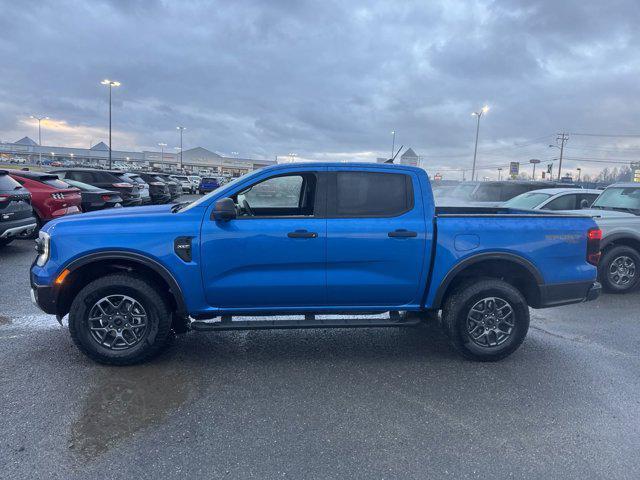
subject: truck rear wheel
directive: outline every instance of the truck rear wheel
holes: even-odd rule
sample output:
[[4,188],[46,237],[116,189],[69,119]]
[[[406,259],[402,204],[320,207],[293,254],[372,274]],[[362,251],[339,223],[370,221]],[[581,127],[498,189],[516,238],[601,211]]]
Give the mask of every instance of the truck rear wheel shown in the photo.
[[628,246],[620,245],[606,250],[599,263],[599,278],[605,290],[611,293],[626,293],[631,291],[637,286],[640,275],[640,256],[636,250]]
[[167,345],[171,337],[171,328],[172,312],[164,300],[157,292],[152,283],[134,275],[112,274],[98,279],[85,286],[73,300],[69,315],[69,329],[73,340],[80,350],[94,360],[100,363],[114,365],[129,365],[145,361],[157,354]]
[[487,279],[463,284],[446,300],[442,315],[442,328],[456,350],[466,358],[478,361],[495,361],[505,358],[516,350],[524,340],[529,328],[529,310],[525,299],[519,291],[504,281],[493,279]]

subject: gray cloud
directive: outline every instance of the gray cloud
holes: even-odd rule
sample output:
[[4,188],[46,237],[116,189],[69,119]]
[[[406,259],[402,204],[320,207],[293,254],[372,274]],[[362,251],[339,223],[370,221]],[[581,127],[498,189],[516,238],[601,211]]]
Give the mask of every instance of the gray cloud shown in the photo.
[[[489,164],[538,157],[546,160],[556,153],[546,147],[556,131],[639,133],[640,5],[637,1],[474,1],[468,2],[268,1],[207,2],[193,1],[1,1],[0,54],[3,64],[0,76],[0,140],[11,140],[34,131],[24,120],[32,113],[43,113],[92,134],[106,127],[106,91],[98,82],[107,76],[123,83],[114,93],[115,147],[151,148],[159,142],[177,143],[176,124],[187,125],[186,146],[200,145],[217,151],[269,157],[294,151],[302,158],[361,157],[368,151],[372,157],[389,155],[392,128],[398,132],[398,142],[411,146],[426,158],[427,165],[442,169],[469,163],[474,133],[472,111],[487,101],[493,108],[483,121],[480,163]],[[65,143],[64,132],[48,132],[50,140]],[[602,138],[598,145],[618,148],[617,140]],[[531,146],[521,147],[517,144],[546,135]],[[590,145],[577,136],[569,141],[575,146]]]

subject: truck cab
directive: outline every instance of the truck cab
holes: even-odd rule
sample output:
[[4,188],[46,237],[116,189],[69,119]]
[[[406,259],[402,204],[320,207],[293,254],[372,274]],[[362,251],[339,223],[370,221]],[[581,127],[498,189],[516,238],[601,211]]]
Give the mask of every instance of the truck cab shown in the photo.
[[[530,307],[540,308],[595,299],[601,288],[595,280],[599,248],[599,230],[590,217],[492,209],[436,209],[426,172],[415,167],[371,164],[318,163],[274,166],[240,177],[194,202],[94,213],[45,226],[39,240],[40,254],[30,273],[35,302],[46,312],[69,317],[70,333],[78,346],[95,360],[116,365],[144,361],[162,349],[171,330],[215,331],[237,329],[351,327],[408,327],[438,316],[451,343],[463,356],[477,360],[497,360],[515,352],[527,333]],[[244,316],[266,316],[268,320],[238,320]],[[117,223],[118,236],[101,234],[112,231]],[[302,317],[273,319],[282,315]]]

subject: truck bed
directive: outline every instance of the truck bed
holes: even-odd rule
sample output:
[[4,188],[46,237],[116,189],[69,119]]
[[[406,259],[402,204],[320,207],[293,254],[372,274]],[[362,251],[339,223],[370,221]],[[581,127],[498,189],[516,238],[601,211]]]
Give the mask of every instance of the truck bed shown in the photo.
[[523,210],[500,207],[464,206],[435,206],[435,215],[439,217],[451,217],[488,216],[531,217],[566,217],[570,218],[583,217],[589,217],[591,216],[579,213],[572,214],[564,212],[556,212],[548,210],[541,211],[539,210]]

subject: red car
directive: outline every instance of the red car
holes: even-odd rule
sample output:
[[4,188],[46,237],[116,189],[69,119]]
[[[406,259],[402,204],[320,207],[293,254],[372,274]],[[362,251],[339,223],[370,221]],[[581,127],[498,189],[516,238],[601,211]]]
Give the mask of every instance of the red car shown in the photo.
[[73,187],[61,180],[56,175],[47,173],[17,170],[8,170],[10,176],[22,185],[31,193],[32,199],[32,205],[38,221],[39,227],[50,220],[66,215],[71,214],[81,213],[81,193],[79,189]]

